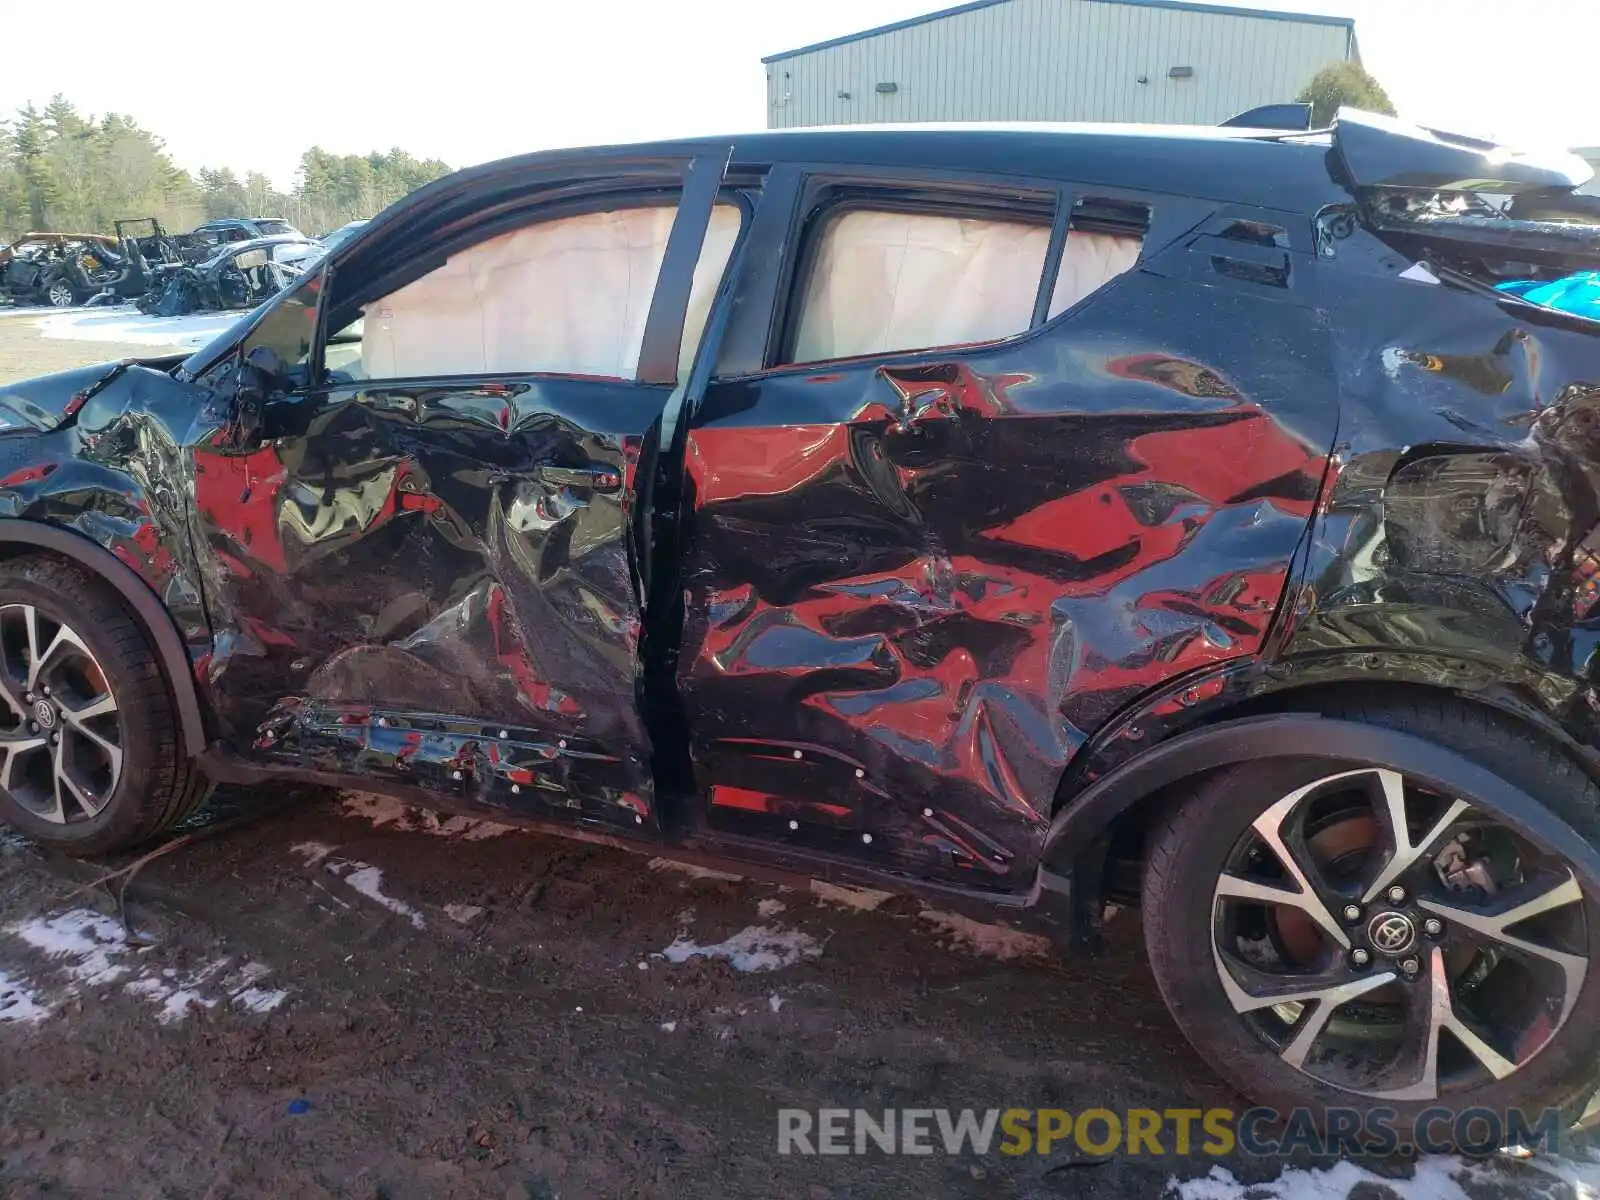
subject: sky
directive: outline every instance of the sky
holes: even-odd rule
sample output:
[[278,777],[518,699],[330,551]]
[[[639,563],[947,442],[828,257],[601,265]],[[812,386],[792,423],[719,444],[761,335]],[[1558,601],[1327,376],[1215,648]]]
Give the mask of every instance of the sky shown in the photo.
[[[180,166],[264,170],[280,188],[292,185],[300,152],[314,144],[340,154],[398,147],[459,166],[538,149],[759,129],[765,125],[765,55],[947,7],[938,0],[398,0],[277,0],[242,7],[192,0],[56,0],[47,9],[51,26],[141,33],[132,41],[120,35],[77,43],[71,53],[9,53],[0,72],[0,114],[60,92],[89,112],[123,111],[162,137]],[[1600,146],[1595,59],[1600,53],[1600,3],[1592,0],[1242,0],[1248,6],[1354,17],[1364,63],[1384,85],[1403,118],[1531,148]]]

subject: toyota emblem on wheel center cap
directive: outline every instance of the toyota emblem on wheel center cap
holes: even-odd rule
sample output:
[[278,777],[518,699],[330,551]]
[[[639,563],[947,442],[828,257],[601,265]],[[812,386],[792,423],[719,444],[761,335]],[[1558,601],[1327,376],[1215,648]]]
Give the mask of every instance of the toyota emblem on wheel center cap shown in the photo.
[[1385,955],[1398,956],[1410,951],[1416,940],[1416,929],[1410,918],[1403,914],[1395,912],[1382,912],[1373,917],[1368,927],[1368,937],[1374,949]]
[[52,729],[56,723],[56,712],[50,701],[43,699],[35,701],[33,708],[34,717],[41,729]]

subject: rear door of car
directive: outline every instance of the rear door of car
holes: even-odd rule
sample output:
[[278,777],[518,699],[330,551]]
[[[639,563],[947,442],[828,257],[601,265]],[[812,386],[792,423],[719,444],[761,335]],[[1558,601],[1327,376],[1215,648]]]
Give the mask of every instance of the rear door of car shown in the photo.
[[699,793],[697,823],[716,840],[778,842],[795,862],[834,857],[1001,890],[1030,885],[1059,784],[1076,750],[1114,711],[1163,682],[1260,648],[1306,525],[1336,420],[1321,323],[1296,287],[1309,236],[1180,198],[1030,179],[816,164],[775,169],[753,227],[715,377],[689,423],[684,639],[676,671]]
[[222,649],[209,671],[238,747],[261,758],[442,792],[520,814],[649,832],[657,827],[650,745],[636,690],[643,596],[640,505],[662,419],[680,395],[679,355],[700,336],[688,311],[706,309],[743,219],[716,201],[727,150],[704,152],[541,177],[525,190],[455,207],[460,215],[369,239],[333,264],[326,304],[323,267],[301,281],[242,348],[268,347],[288,365],[308,354],[319,319],[329,332],[319,381],[271,399],[258,434],[224,429],[196,454],[197,504],[215,592],[207,597]]

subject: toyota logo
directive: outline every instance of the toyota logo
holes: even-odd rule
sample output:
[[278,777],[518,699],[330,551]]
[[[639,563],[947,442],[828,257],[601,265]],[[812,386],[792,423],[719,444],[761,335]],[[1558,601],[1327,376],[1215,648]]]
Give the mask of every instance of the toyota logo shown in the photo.
[[1368,928],[1368,936],[1374,948],[1383,954],[1392,956],[1404,954],[1412,947],[1416,939],[1416,931],[1411,919],[1401,913],[1385,912],[1374,917]]
[[41,699],[34,703],[33,710],[35,720],[42,729],[52,729],[56,722],[56,716],[54,708],[49,700]]

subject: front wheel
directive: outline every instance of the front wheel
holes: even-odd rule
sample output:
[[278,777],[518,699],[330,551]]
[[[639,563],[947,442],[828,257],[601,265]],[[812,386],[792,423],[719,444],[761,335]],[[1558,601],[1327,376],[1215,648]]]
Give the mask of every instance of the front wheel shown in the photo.
[[[1534,844],[1470,796],[1442,795],[1391,767],[1278,757],[1215,772],[1153,832],[1142,897],[1152,971],[1171,1011],[1201,1056],[1251,1100],[1281,1110],[1392,1107],[1404,1122],[1431,1108],[1521,1110],[1531,1123],[1545,1108],[1568,1110],[1594,1088],[1600,1020],[1600,912],[1557,845]],[[1428,703],[1327,715],[1364,720],[1447,745],[1544,801],[1580,839],[1600,834],[1600,790],[1568,760],[1487,712]]]
[[47,304],[55,308],[67,308],[76,306],[82,302],[80,295],[67,278],[58,276],[48,281],[44,288],[44,297]]
[[75,855],[101,854],[133,846],[187,817],[206,796],[206,784],[181,744],[174,703],[159,663],[144,634],[107,583],[73,564],[42,556],[0,562],[0,819],[40,842]]

